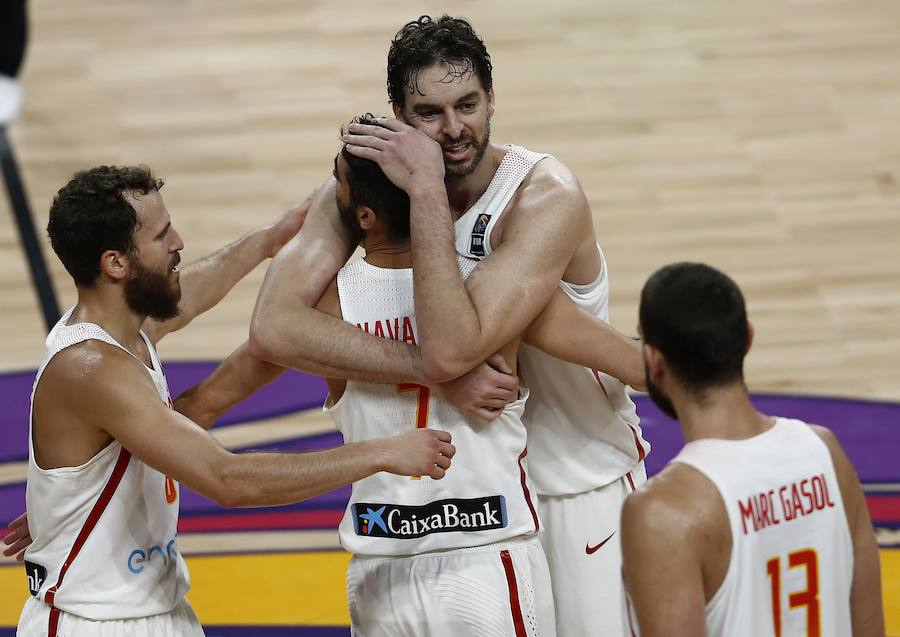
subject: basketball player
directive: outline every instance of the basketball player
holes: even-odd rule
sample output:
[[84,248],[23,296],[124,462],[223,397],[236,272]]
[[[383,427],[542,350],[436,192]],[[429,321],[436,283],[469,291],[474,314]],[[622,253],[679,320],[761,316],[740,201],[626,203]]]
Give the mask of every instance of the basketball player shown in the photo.
[[[426,16],[406,25],[395,37],[388,58],[388,88],[397,121],[388,129],[351,126],[351,151],[378,161],[388,176],[409,193],[412,207],[413,266],[421,351],[384,339],[375,339],[310,309],[354,247],[331,200],[334,184],[325,184],[300,235],[272,262],[259,297],[251,329],[251,349],[259,358],[324,374],[336,367],[341,377],[377,381],[429,383],[461,375],[509,342],[537,317],[558,287],[583,310],[600,319],[608,319],[609,275],[593,229],[591,211],[575,175],[557,159],[516,147],[491,143],[489,135],[494,106],[491,62],[483,43],[466,21],[446,16],[434,21]],[[546,528],[542,538],[551,568],[560,634],[573,635],[622,635],[620,557],[618,522],[622,498],[645,479],[643,460],[650,446],[642,439],[634,407],[619,379],[576,365],[565,363],[526,347],[519,357],[521,372],[532,393],[523,418],[528,429],[530,465]],[[464,287],[453,253],[485,260]],[[297,273],[305,276],[298,290]]]
[[679,421],[687,444],[664,470],[626,499],[622,515],[624,575],[630,600],[631,634],[647,636],[778,637],[796,636],[871,637],[884,635],[878,550],[862,491],[853,467],[830,430],[799,421],[764,415],[753,407],[743,380],[743,360],[753,337],[740,290],[730,278],[705,264],[679,263],[662,268],[649,279],[641,294],[640,317],[648,389],[656,405]]
[[232,454],[223,449],[208,432],[171,409],[166,380],[154,347],[161,337],[214,304],[254,258],[254,252],[274,246],[272,231],[224,249],[185,275],[183,300],[178,265],[183,244],[158,193],[161,184],[143,167],[100,167],[77,174],[57,195],[51,208],[48,230],[54,250],[75,281],[79,301],[51,331],[33,389],[27,493],[28,522],[33,539],[24,556],[31,597],[24,605],[17,636],[141,635],[203,635],[202,629],[184,596],[188,588],[187,569],[177,549],[178,481],[225,506],[264,506],[295,502],[383,470],[440,479],[454,452],[448,433],[416,429],[385,440],[375,440],[311,454]]
[[[356,482],[340,531],[343,546],[354,553],[348,576],[348,596],[354,630],[361,635],[418,635],[507,634],[556,634],[547,565],[535,532],[541,528],[524,464],[525,432],[521,419],[525,399],[517,397],[488,423],[463,413],[426,386],[410,383],[373,383],[328,379],[330,394],[327,409],[349,442],[408,428],[438,426],[451,432],[462,454],[455,457],[454,474],[439,483],[369,478]],[[376,163],[353,156],[344,148],[335,159],[337,201],[343,223],[366,250],[366,257],[342,268],[316,306],[368,333],[417,346],[418,342],[413,300],[409,223],[409,197],[389,181]],[[599,356],[593,364],[617,366],[624,375],[632,375],[624,366],[633,356],[622,351],[635,345],[608,326],[578,309],[562,292],[557,292],[550,305],[526,331],[528,342],[565,356]],[[242,347],[178,406],[203,421],[214,417],[281,372],[275,366],[254,361]],[[514,368],[519,337],[502,348],[503,361],[496,367]],[[469,274],[478,261],[458,257],[463,274]],[[563,333],[560,322],[572,328]],[[364,115],[362,122],[376,123]]]

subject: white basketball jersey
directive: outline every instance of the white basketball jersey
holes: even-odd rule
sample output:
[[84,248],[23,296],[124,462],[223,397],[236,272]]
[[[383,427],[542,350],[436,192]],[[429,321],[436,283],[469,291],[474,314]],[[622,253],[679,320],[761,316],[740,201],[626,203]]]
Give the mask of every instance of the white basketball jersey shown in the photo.
[[[50,606],[91,620],[125,619],[165,613],[178,606],[189,588],[187,569],[175,543],[178,514],[178,487],[174,481],[136,459],[115,440],[81,466],[43,469],[36,464],[31,432],[26,495],[29,529],[34,540],[24,555],[30,593]],[[46,338],[47,351],[36,376],[32,393],[32,415],[33,419],[34,395],[44,369],[59,351],[87,340],[97,340],[122,347],[98,325],[89,323],[65,324],[73,310],[68,311]],[[141,333],[152,358],[153,369],[147,369],[162,400],[171,406],[165,375],[151,342]]]
[[[634,469],[650,450],[650,446],[642,437],[636,410],[622,382],[605,374],[556,359],[534,348],[522,345],[519,355],[520,376],[531,390],[523,419],[528,431],[530,449],[530,468],[536,488],[541,495],[568,495],[586,492],[613,482]],[[535,164],[548,156],[532,152],[517,146],[510,146],[488,188],[475,205],[456,221],[456,247],[460,255],[481,259],[491,254],[491,233],[512,197]],[[591,284],[577,285],[561,281],[560,288],[582,309],[604,321],[608,321],[609,284],[605,259],[598,245],[602,271]]]
[[[509,405],[496,420],[489,422],[463,414],[440,396],[432,395],[426,387],[413,384],[388,385],[348,381],[345,392],[335,404],[326,404],[325,411],[335,420],[347,443],[392,436],[415,427],[429,427],[450,432],[457,450],[452,466],[443,479],[414,478],[381,472],[353,483],[351,498],[339,527],[340,543],[350,552],[365,555],[397,556],[483,545],[536,533],[539,528],[532,488],[524,466],[526,451],[526,432],[521,420],[526,395]],[[415,318],[412,269],[382,269],[360,259],[339,270],[337,281],[343,318],[366,332],[418,346],[418,336]],[[460,266],[465,278],[477,262],[460,258]]]
[[802,421],[778,418],[773,428],[750,439],[736,441],[708,439],[688,443],[672,462],[680,462],[698,469],[715,484],[723,500],[730,521],[732,546],[727,573],[720,587],[706,607],[706,626],[709,637],[785,637],[815,635],[826,637],[845,637],[851,634],[850,593],[853,576],[853,547],[839,486],[829,450],[819,436]]

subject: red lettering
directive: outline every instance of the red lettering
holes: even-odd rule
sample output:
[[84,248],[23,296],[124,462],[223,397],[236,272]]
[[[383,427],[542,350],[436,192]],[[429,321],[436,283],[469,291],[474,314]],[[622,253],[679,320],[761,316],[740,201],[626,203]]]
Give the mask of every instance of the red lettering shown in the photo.
[[834,507],[835,505],[833,501],[831,500],[826,479],[823,473],[821,476],[826,502],[828,507]]
[[415,338],[415,334],[409,317],[403,316],[403,342],[417,346],[417,343]]
[[794,517],[791,505],[787,498],[785,494],[788,488],[786,484],[785,486],[780,487],[779,492],[779,498],[781,502],[783,515],[786,521],[791,521]]
[[375,323],[374,335],[384,338],[385,334],[384,333],[384,329],[381,321],[378,319]]
[[369,324],[370,323],[366,322],[363,324],[357,323],[357,327],[361,330],[367,333],[369,332]]
[[772,524],[777,525],[782,521],[778,518],[776,509],[774,505],[774,490],[770,490],[766,495],[766,499],[768,500],[768,509],[771,515]]
[[399,318],[394,318],[393,323],[393,329],[392,331],[391,321],[387,319],[386,324],[388,335],[391,340],[399,340]]
[[814,500],[812,495],[809,490],[809,479],[803,479],[800,484],[800,490],[802,494],[807,500],[809,507],[808,509],[804,508],[802,513],[805,515],[811,513],[814,509]]
[[793,517],[797,517],[803,514],[803,506],[798,486],[795,482],[791,487],[792,495]]
[[739,501],[738,503],[742,521],[744,535],[748,535],[748,527],[747,525],[748,519],[754,522],[754,530],[758,529],[754,518],[754,509],[752,503],[752,498],[748,498],[746,506],[743,501]]

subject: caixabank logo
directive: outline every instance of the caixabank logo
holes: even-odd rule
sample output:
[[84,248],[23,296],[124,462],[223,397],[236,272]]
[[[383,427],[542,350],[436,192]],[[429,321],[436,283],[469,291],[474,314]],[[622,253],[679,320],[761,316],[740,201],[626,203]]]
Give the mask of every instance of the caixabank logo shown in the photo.
[[419,506],[379,503],[356,502],[352,506],[356,534],[361,536],[385,538],[406,539],[418,538],[433,533],[464,531],[482,531],[503,528],[508,525],[505,497],[500,495],[479,498],[439,500]]

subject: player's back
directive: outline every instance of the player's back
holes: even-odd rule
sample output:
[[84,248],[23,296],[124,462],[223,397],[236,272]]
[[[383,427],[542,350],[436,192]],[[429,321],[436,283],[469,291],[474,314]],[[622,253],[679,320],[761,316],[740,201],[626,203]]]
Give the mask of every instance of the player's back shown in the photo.
[[[351,552],[367,555],[411,555],[430,551],[479,546],[535,533],[539,524],[524,463],[526,434],[521,418],[526,396],[524,391],[491,423],[464,414],[441,397],[432,394],[427,387],[411,384],[390,385],[349,381],[342,396],[326,409],[340,428],[347,443],[395,435],[414,427],[432,427],[450,432],[457,450],[452,468],[442,480],[414,479],[382,472],[356,482],[339,532],[343,546]],[[337,281],[343,319],[377,335],[417,345],[411,269],[381,269],[361,259],[340,270]],[[476,262],[464,261],[460,265],[465,277]]]
[[720,587],[705,607],[708,636],[749,637],[774,636],[779,637],[816,635],[837,637],[851,635],[850,593],[853,577],[853,546],[834,465],[828,447],[808,425],[799,421],[779,418],[770,430],[746,440],[704,439],[688,443],[674,460],[698,469],[715,484],[723,500],[731,527],[732,546],[727,571]]

